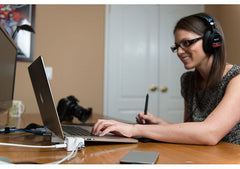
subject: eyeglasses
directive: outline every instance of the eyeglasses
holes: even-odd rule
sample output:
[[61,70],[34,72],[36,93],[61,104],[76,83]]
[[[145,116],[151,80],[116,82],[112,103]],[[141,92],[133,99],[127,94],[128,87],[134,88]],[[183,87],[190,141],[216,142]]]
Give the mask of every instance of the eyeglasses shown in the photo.
[[5,20],[7,18],[0,17],[0,20]]
[[180,46],[183,50],[188,48],[194,43],[198,41],[204,37],[199,37],[191,40],[184,40],[179,43],[180,44],[175,44],[175,45],[171,47],[172,52],[175,52],[173,53],[177,52],[177,51]]

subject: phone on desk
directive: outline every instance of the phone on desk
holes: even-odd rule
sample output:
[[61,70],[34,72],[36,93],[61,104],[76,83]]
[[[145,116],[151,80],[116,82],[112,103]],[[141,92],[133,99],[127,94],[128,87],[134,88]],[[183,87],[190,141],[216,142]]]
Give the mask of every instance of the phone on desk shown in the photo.
[[157,152],[141,151],[137,151],[131,150],[133,151],[129,151],[120,161],[120,164],[155,164],[157,159],[159,155],[159,153]]
[[10,159],[9,158],[4,156],[0,156],[0,164],[9,164],[10,163]]

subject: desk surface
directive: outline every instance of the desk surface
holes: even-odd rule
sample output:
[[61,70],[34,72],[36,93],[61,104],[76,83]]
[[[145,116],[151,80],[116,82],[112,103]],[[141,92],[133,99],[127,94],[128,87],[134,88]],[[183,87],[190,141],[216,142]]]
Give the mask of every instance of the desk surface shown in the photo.
[[[86,148],[79,152],[75,158],[64,163],[75,164],[73,163],[82,164],[119,164],[120,159],[131,150],[146,151],[152,151],[159,152],[159,156],[157,162],[159,164],[240,164],[240,146],[222,142],[215,146],[201,146],[195,145],[173,144],[154,142],[142,143],[140,142],[136,144],[102,144],[98,143],[86,144]],[[70,153],[62,149],[44,149],[13,147],[9,147],[1,146],[0,156],[6,156],[10,158],[11,162],[26,162],[47,163],[60,160]],[[18,132],[19,133],[2,134],[0,137],[0,142],[24,144],[37,145],[50,145],[50,137],[48,136],[35,135],[30,133],[26,133]],[[35,114],[27,114],[18,119],[10,119],[10,121],[16,123],[20,127],[24,127],[31,122],[40,123],[41,119],[39,115]],[[0,118],[0,122],[3,122],[4,117],[1,114]],[[88,122],[93,122],[96,120],[92,117]]]

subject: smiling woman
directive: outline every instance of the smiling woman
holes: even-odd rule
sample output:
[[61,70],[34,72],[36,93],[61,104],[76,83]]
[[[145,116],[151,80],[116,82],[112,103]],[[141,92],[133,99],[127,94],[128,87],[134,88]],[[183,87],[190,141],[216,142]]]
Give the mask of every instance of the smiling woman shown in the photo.
[[[180,59],[184,64],[185,69],[189,70],[190,69],[194,68],[196,65],[192,64],[195,62],[189,62],[193,59],[196,61],[200,62],[201,61],[206,61],[206,62],[210,59],[211,61],[211,58],[210,57],[206,57],[206,55],[202,47],[202,40],[201,36],[199,37],[200,36],[196,34],[182,29],[175,31],[175,41],[176,47],[178,46],[176,45],[181,44],[184,42],[186,45],[187,41],[190,41],[195,40],[195,43],[192,43],[187,46],[175,48],[177,49],[176,50],[177,54]],[[199,40],[196,40],[197,39]]]
[[135,125],[122,123],[111,120],[99,120],[92,129],[93,134],[97,134],[102,131],[101,136],[110,132],[128,137],[138,136],[166,142],[192,144],[215,145],[220,141],[225,141],[231,143],[240,144],[240,106],[240,93],[239,89],[240,85],[240,68],[239,66],[226,63],[224,39],[220,25],[215,22],[212,17],[205,13],[200,13],[188,16],[179,20],[174,28],[175,46],[171,48],[173,52],[176,51],[178,56],[182,61],[186,69],[196,69],[185,73],[181,77],[181,92],[185,102],[185,123],[173,124],[149,113],[140,112],[136,117],[138,124]]

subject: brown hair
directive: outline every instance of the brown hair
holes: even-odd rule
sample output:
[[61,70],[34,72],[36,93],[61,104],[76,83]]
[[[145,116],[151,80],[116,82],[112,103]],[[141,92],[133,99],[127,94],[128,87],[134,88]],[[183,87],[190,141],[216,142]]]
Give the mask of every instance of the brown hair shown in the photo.
[[[214,18],[214,22],[219,34],[222,36],[222,46],[214,49],[213,54],[213,61],[209,75],[207,81],[205,88],[209,88],[216,87],[217,84],[221,81],[223,73],[225,68],[226,62],[226,58],[224,40],[224,35],[222,29],[220,25],[216,20],[215,18]],[[196,15],[202,15],[207,17],[208,18],[213,18],[209,15],[205,13],[201,13],[192,15],[183,18],[178,21],[174,29],[174,35],[176,31],[180,29],[192,32],[202,36],[210,29],[211,29],[209,24],[208,26],[207,24],[204,20],[199,18],[200,17],[196,17]],[[202,79],[201,75],[200,74],[196,68],[195,71],[195,77],[194,87],[196,88],[200,88],[200,84],[199,83]],[[207,54],[210,56],[209,52]]]

